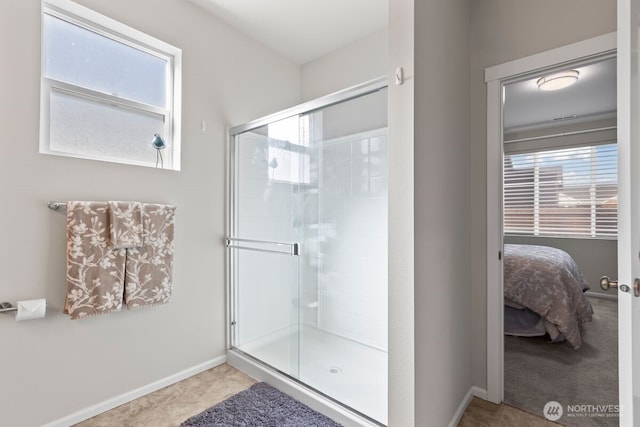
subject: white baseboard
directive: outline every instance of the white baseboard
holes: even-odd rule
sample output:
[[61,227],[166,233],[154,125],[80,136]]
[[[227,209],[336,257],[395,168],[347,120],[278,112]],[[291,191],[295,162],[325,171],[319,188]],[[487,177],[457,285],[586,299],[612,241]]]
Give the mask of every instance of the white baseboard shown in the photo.
[[588,291],[587,290],[584,294],[590,297],[605,299],[614,300],[618,301],[617,291],[616,291],[612,294],[606,294],[598,292]]
[[488,400],[488,393],[486,389],[483,389],[476,386],[474,386],[472,387],[473,391],[473,394],[474,396],[484,400]]
[[42,427],[67,427],[85,420],[141,397],[165,387],[171,385],[207,370],[220,365],[226,362],[226,355],[223,355],[174,374],[134,390],[125,393],[89,407],[75,412],[69,415],[46,424]]
[[474,395],[474,387],[472,386],[468,391],[459,405],[448,425],[450,427],[455,427],[459,424],[462,417],[467,407]]
[[474,396],[486,400],[487,398],[487,391],[476,386],[472,386],[468,391],[461,402],[448,425],[450,427],[455,427],[459,424],[464,413],[471,400]]

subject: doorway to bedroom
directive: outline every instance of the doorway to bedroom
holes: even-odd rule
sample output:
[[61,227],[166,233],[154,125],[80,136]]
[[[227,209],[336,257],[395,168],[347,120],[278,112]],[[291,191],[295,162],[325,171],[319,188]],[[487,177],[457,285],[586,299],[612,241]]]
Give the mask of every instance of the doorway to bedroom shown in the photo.
[[611,286],[617,276],[617,213],[616,56],[610,53],[525,74],[503,85],[502,144],[502,216],[504,319],[503,356],[504,402],[542,416],[546,402],[559,402],[566,412],[559,421],[570,426],[618,426],[618,417],[610,413],[618,404],[618,377],[617,290]]

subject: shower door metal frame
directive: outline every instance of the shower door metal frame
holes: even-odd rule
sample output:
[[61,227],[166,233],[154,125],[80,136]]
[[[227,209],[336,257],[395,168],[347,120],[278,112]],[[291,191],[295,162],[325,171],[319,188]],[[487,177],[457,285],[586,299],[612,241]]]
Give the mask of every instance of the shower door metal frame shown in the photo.
[[[234,284],[237,276],[237,267],[232,242],[238,240],[236,233],[237,229],[237,187],[236,146],[235,138],[241,134],[277,121],[315,111],[356,98],[380,91],[388,87],[388,78],[384,76],[298,105],[270,115],[236,126],[228,128],[226,144],[227,162],[227,170],[225,175],[226,183],[226,201],[227,205],[226,214],[226,235],[224,239],[226,259],[226,305],[227,309],[226,318],[227,323],[226,344],[226,350],[232,349],[236,342],[235,329],[236,310],[235,305],[237,297]],[[299,255],[299,244],[291,242],[262,242],[283,245],[291,245],[291,255]],[[279,252],[286,255],[288,252]]]

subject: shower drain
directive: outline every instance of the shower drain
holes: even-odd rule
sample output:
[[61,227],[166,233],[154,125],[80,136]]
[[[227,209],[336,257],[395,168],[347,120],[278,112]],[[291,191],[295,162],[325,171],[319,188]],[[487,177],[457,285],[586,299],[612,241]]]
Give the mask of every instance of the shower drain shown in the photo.
[[332,374],[338,374],[342,372],[342,369],[338,367],[330,367],[328,370],[329,373]]

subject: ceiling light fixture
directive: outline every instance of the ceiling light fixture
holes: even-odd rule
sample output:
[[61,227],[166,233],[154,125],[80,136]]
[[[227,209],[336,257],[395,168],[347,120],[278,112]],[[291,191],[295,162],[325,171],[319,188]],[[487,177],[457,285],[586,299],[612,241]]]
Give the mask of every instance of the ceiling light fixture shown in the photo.
[[573,84],[578,80],[579,74],[578,70],[569,70],[545,76],[537,80],[538,89],[546,91],[552,91],[562,89],[567,87]]

